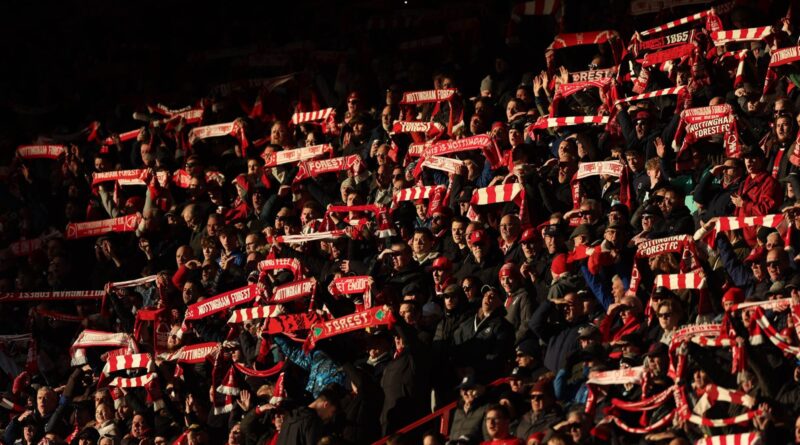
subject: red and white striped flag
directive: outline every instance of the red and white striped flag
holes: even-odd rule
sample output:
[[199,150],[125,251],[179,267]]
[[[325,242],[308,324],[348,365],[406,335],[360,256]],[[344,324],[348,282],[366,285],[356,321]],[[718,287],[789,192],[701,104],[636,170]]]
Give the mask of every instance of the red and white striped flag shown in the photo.
[[615,104],[621,104],[636,101],[650,99],[650,98],[668,95],[675,95],[679,94],[684,90],[685,86],[679,86],[650,92],[629,97],[623,98],[618,100]]

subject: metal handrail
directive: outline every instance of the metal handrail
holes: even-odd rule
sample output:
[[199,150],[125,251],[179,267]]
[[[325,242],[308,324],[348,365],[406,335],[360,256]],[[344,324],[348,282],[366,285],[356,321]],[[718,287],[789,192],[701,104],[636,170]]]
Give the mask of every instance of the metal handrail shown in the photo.
[[[451,413],[457,407],[457,401],[454,401],[421,418],[414,422],[396,431],[394,434],[400,433],[400,434],[409,432],[439,417],[441,417],[439,432],[446,437],[448,436]],[[508,382],[507,376],[494,381],[487,386],[492,387]],[[390,436],[386,436],[373,443],[372,445],[384,445],[388,440]]]

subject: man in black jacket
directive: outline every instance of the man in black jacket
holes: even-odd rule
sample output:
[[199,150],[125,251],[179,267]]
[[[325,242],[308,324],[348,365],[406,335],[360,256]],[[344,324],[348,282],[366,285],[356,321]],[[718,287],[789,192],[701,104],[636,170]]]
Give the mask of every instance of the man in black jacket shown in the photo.
[[455,366],[466,372],[470,366],[478,378],[483,381],[492,381],[504,374],[506,366],[513,354],[513,346],[515,342],[514,328],[505,318],[505,312],[499,290],[485,284],[482,290],[483,296],[480,308],[475,316],[468,319],[460,325],[454,334],[455,360]]
[[[713,167],[708,174],[702,177],[694,192],[694,200],[703,206],[701,213],[701,218],[704,222],[716,217],[731,215],[735,213],[735,207],[731,201],[731,195],[737,193],[744,175],[744,166],[742,160],[735,158],[727,158],[723,164]],[[714,179],[722,176],[720,184],[714,184]]]
[[331,424],[338,412],[340,399],[336,391],[330,388],[325,388],[313,402],[306,407],[299,407],[289,412],[284,422],[277,440],[277,445],[314,445],[327,434],[327,425]]
[[468,240],[468,244],[471,253],[464,261],[461,267],[454,275],[459,282],[468,276],[477,276],[484,283],[494,286],[499,285],[498,276],[498,272],[502,262],[502,258],[500,252],[490,240],[486,232],[482,229],[478,229],[469,234]]

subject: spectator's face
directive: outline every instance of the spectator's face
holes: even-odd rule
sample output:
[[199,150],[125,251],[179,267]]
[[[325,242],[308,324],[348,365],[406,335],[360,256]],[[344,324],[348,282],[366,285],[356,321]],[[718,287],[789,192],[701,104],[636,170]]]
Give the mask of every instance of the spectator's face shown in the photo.
[[501,286],[506,293],[509,294],[515,291],[519,288],[519,281],[517,277],[512,274],[501,276],[500,281]]
[[515,128],[509,129],[509,141],[512,147],[516,147],[524,143],[524,137],[521,131]]
[[560,160],[558,163],[558,182],[562,184],[566,183],[571,180],[573,175],[575,172],[577,165],[575,162],[566,160]]
[[55,410],[57,402],[56,394],[51,389],[47,388],[42,388],[37,393],[37,410],[41,416],[47,416]]
[[226,252],[229,252],[238,248],[238,236],[234,235],[221,234],[219,238],[222,245]]
[[532,356],[520,352],[516,352],[516,362],[517,366],[526,368],[533,367],[535,360]]
[[567,294],[564,298],[564,303],[560,307],[564,316],[565,320],[570,323],[580,318],[583,314],[583,306],[579,300],[578,296],[572,292],[571,294]]
[[444,294],[443,298],[444,302],[444,306],[447,311],[451,311],[457,308],[459,303],[459,297],[457,292],[450,293]]
[[759,173],[763,171],[764,159],[757,157],[746,157],[744,160],[746,170],[748,174],[754,174]]
[[630,152],[625,154],[626,160],[631,169],[635,172],[641,171],[644,165],[644,161],[642,156],[637,153]]
[[645,119],[639,119],[635,121],[635,129],[637,138],[641,139],[645,137],[649,131],[649,122]]
[[495,310],[502,305],[502,302],[497,291],[493,290],[485,292],[483,296],[481,308],[484,315],[491,314]]
[[485,249],[482,242],[478,242],[480,243],[469,243],[468,245],[473,256],[475,257],[476,261],[480,262],[482,260]]
[[677,323],[676,319],[677,319],[676,315],[669,306],[663,306],[658,309],[657,314],[660,326],[666,331],[670,331],[676,327]]
[[382,128],[387,132],[391,128],[392,122],[391,107],[387,106],[382,109],[381,116],[380,115]]
[[598,222],[598,212],[589,204],[582,204],[580,208],[581,214],[581,223],[586,224],[593,225]]
[[409,265],[412,259],[410,249],[396,246],[393,246],[392,249],[393,250],[392,261],[393,268],[397,271],[401,270]]
[[[209,243],[202,246],[202,252],[205,260],[213,260],[217,258],[219,254],[219,250],[217,246]],[[176,259],[179,261],[181,259]],[[178,263],[181,264],[183,263]]]
[[518,105],[516,100],[512,100],[508,102],[506,110],[507,120],[511,121],[513,116],[519,111]]
[[413,305],[409,304],[401,304],[399,310],[399,315],[403,318],[406,323],[413,325],[417,323],[418,319],[414,310]]
[[743,172],[741,168],[737,166],[736,162],[732,160],[725,160],[724,165],[723,177],[725,185],[732,183],[741,177]]
[[388,161],[388,155],[389,149],[387,145],[381,145],[376,151],[375,158],[376,156],[376,161],[378,166],[384,166]]
[[621,238],[619,232],[615,229],[609,228],[605,230],[604,235],[605,240],[612,244],[612,245],[616,247],[620,245]]
[[366,125],[362,122],[358,122],[353,125],[353,135],[358,138],[363,138],[366,132]]
[[549,254],[551,254],[551,255],[556,253],[558,248],[557,244],[556,237],[549,235],[544,235],[543,238],[545,246],[547,249]]
[[360,100],[357,98],[349,98],[347,102],[347,106],[348,112],[352,114],[357,113],[360,108]]
[[411,248],[415,254],[419,255],[423,255],[431,251],[431,245],[430,241],[427,236],[421,233],[415,233],[413,238],[411,240]]
[[767,271],[771,280],[776,281],[780,280],[787,268],[786,262],[782,256],[776,251],[771,251],[767,253],[766,263],[767,267]]
[[416,211],[419,218],[424,220],[427,216],[427,206],[423,203],[416,203],[415,206]]
[[188,305],[193,303],[197,300],[198,294],[198,289],[196,285],[192,282],[186,282],[183,287],[182,297],[185,304]]
[[36,433],[36,428],[32,425],[25,425],[24,429],[23,430],[23,435],[26,442],[32,442]]
[[582,440],[587,437],[588,433],[585,423],[579,414],[573,412],[568,415],[567,419],[570,423],[566,427],[566,429],[570,436],[571,436],[574,443],[581,443]]
[[671,191],[664,194],[664,198],[661,202],[660,207],[662,211],[665,215],[669,215],[673,210],[679,203],[677,197],[674,192]]
[[781,142],[787,141],[790,137],[791,126],[791,122],[789,118],[781,117],[776,120],[775,127],[776,136],[778,141]]
[[623,297],[625,293],[625,290],[623,282],[621,279],[616,279],[612,281],[612,286],[611,291],[615,301],[616,302],[620,301]]
[[542,393],[531,393],[531,406],[533,413],[537,414],[541,412],[550,407],[551,403],[552,403],[549,399],[549,397]]
[[518,220],[511,215],[506,215],[501,219],[500,226],[500,233],[504,241],[509,243],[517,239],[520,233],[520,224]]
[[462,288],[469,301],[475,301],[479,296],[479,290],[476,282],[470,279],[466,279],[462,281]]
[[536,243],[533,241],[526,241],[528,242],[521,243],[521,247],[526,259],[531,259],[536,253]]
[[259,173],[260,167],[258,161],[251,159],[252,160],[248,160],[247,167],[247,173],[251,175],[255,175]]
[[486,429],[491,438],[505,438],[509,432],[509,420],[502,412],[495,410],[491,410],[486,413],[485,421],[486,425]]
[[194,257],[193,253],[191,252],[191,248],[187,246],[181,246],[176,252],[176,262],[178,267],[183,265]]
[[284,124],[280,123],[277,123],[272,126],[271,131],[270,139],[272,144],[280,145],[282,146],[288,144],[288,130]]
[[245,240],[245,245],[246,253],[248,254],[256,252],[260,245],[259,237],[254,234],[248,234]]
[[446,273],[443,269],[434,269],[432,272],[432,276],[434,283],[438,285],[444,282]]
[[776,247],[782,247],[783,242],[778,232],[773,232],[768,235],[766,241],[765,246],[768,251]]
[[406,185],[404,172],[402,168],[395,168],[392,172],[392,178],[394,189],[397,190],[405,188]]
[[219,229],[222,227],[219,220],[215,215],[210,215],[207,221],[206,227],[207,235],[211,237],[215,237],[219,235]]
[[484,121],[480,114],[476,112],[470,119],[470,131],[473,135],[482,134],[486,132],[486,128],[484,124]]

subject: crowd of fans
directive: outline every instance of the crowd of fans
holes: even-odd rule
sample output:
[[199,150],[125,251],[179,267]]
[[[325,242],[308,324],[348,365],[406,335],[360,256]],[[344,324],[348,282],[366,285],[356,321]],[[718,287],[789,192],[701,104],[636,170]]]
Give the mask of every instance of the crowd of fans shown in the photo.
[[[71,134],[43,134],[21,144],[0,181],[0,321],[0,368],[2,444],[368,444],[383,439],[392,444],[685,444],[727,434],[731,443],[800,443],[800,150],[796,143],[800,118],[800,78],[795,62],[781,63],[775,55],[798,42],[790,12],[774,18],[763,5],[676,6],[671,16],[644,14],[636,34],[595,40],[595,33],[571,34],[523,70],[511,70],[515,43],[534,19],[522,7],[509,12],[508,43],[478,86],[450,66],[386,81],[386,90],[366,91],[351,82],[338,103],[324,103],[323,81],[298,74],[218,88],[208,95],[166,105],[154,99],[127,121],[133,132],[112,131],[102,115]],[[640,31],[700,11],[705,14],[655,32]],[[438,410],[447,414],[442,429],[437,415],[406,432],[403,428]],[[764,27],[720,41],[714,31]],[[676,49],[670,38],[689,49],[671,58],[657,56]]]

